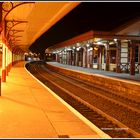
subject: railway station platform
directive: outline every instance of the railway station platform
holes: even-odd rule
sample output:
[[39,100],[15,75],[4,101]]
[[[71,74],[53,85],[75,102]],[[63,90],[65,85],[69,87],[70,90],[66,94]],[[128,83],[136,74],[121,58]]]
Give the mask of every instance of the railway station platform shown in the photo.
[[21,61],[13,66],[9,74],[5,83],[2,83],[1,87],[0,108],[0,125],[1,123],[0,132],[0,138],[111,138],[95,126],[90,124],[86,119],[61,99],[51,91],[51,90],[44,86],[35,79],[25,70],[24,65],[27,62]]
[[69,65],[63,64],[56,62],[46,62],[49,64],[59,67],[66,68],[72,70],[81,71],[87,73],[89,73],[97,75],[102,75],[115,78],[125,80],[127,80],[138,83],[140,82],[140,74],[131,75],[128,73],[118,73],[110,71],[98,70],[90,68],[86,68],[82,67]]

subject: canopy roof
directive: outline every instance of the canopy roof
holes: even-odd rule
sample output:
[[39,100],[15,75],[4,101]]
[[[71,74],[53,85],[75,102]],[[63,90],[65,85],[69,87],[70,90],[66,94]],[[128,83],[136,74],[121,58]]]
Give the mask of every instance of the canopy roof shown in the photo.
[[5,21],[5,36],[9,43],[12,48],[20,48],[25,51],[27,51],[30,45],[39,37],[51,27],[59,20],[75,7],[80,3],[78,2],[3,2],[2,6],[3,10],[3,21]]
[[83,34],[81,34],[79,35],[62,42],[56,44],[47,48],[45,51],[46,52],[51,52],[60,48],[66,47],[70,47],[68,46],[73,45],[79,42],[81,42],[86,43],[90,41],[88,40],[92,40],[92,42],[95,42],[99,40],[101,41],[101,40],[105,42],[110,40],[116,39],[129,40],[135,40],[140,41],[140,28],[139,30],[140,24],[140,18],[138,17],[128,22],[109,32],[105,31],[94,31],[92,30]]

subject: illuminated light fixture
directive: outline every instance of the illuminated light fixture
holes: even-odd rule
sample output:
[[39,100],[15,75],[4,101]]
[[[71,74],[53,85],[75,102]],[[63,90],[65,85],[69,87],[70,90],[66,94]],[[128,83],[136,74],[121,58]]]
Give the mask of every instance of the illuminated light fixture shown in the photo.
[[104,43],[100,42],[97,42],[98,45],[102,45]]
[[72,49],[70,48],[66,49],[69,51]]
[[117,40],[115,37],[114,41],[116,42]]
[[72,48],[75,49],[75,47]]
[[97,42],[101,40],[101,38],[94,38],[93,41]]
[[24,55],[28,55],[29,54],[25,52]]
[[88,47],[91,45],[89,43],[85,45]]
[[94,50],[98,50],[98,48],[96,47],[94,47]]
[[89,50],[88,48],[88,51],[94,50],[93,49],[91,46]]
[[80,47],[76,48],[77,51],[81,50],[80,49]]
[[91,50],[93,50],[92,46],[90,49]]
[[80,43],[76,43],[77,46],[80,46]]
[[108,43],[111,45],[115,43],[113,42]]

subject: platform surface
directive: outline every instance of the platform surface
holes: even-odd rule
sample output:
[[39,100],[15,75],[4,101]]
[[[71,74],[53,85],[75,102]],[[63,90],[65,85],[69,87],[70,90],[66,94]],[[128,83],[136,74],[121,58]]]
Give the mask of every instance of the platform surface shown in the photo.
[[51,94],[49,90],[48,90],[40,84],[25,70],[24,66],[25,62],[20,62],[13,66],[9,74],[5,83],[2,83],[1,88],[2,94],[0,98],[0,138],[64,138],[68,138],[66,137],[73,138],[99,138],[102,137],[77,116],[61,102],[57,98]]

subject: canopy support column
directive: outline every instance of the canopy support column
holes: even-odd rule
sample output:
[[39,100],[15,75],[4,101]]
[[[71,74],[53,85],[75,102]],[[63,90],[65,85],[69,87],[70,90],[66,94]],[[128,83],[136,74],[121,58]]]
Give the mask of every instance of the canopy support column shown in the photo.
[[2,82],[6,82],[6,48],[5,44],[3,44],[2,49]]
[[110,53],[109,46],[109,42],[107,42],[106,45],[106,71],[109,71],[110,59]]
[[135,41],[132,41],[130,47],[130,75],[135,75],[135,49],[136,45]]
[[117,48],[116,53],[116,72],[119,73],[121,72],[120,66],[121,64],[121,41],[119,39],[116,44]]

